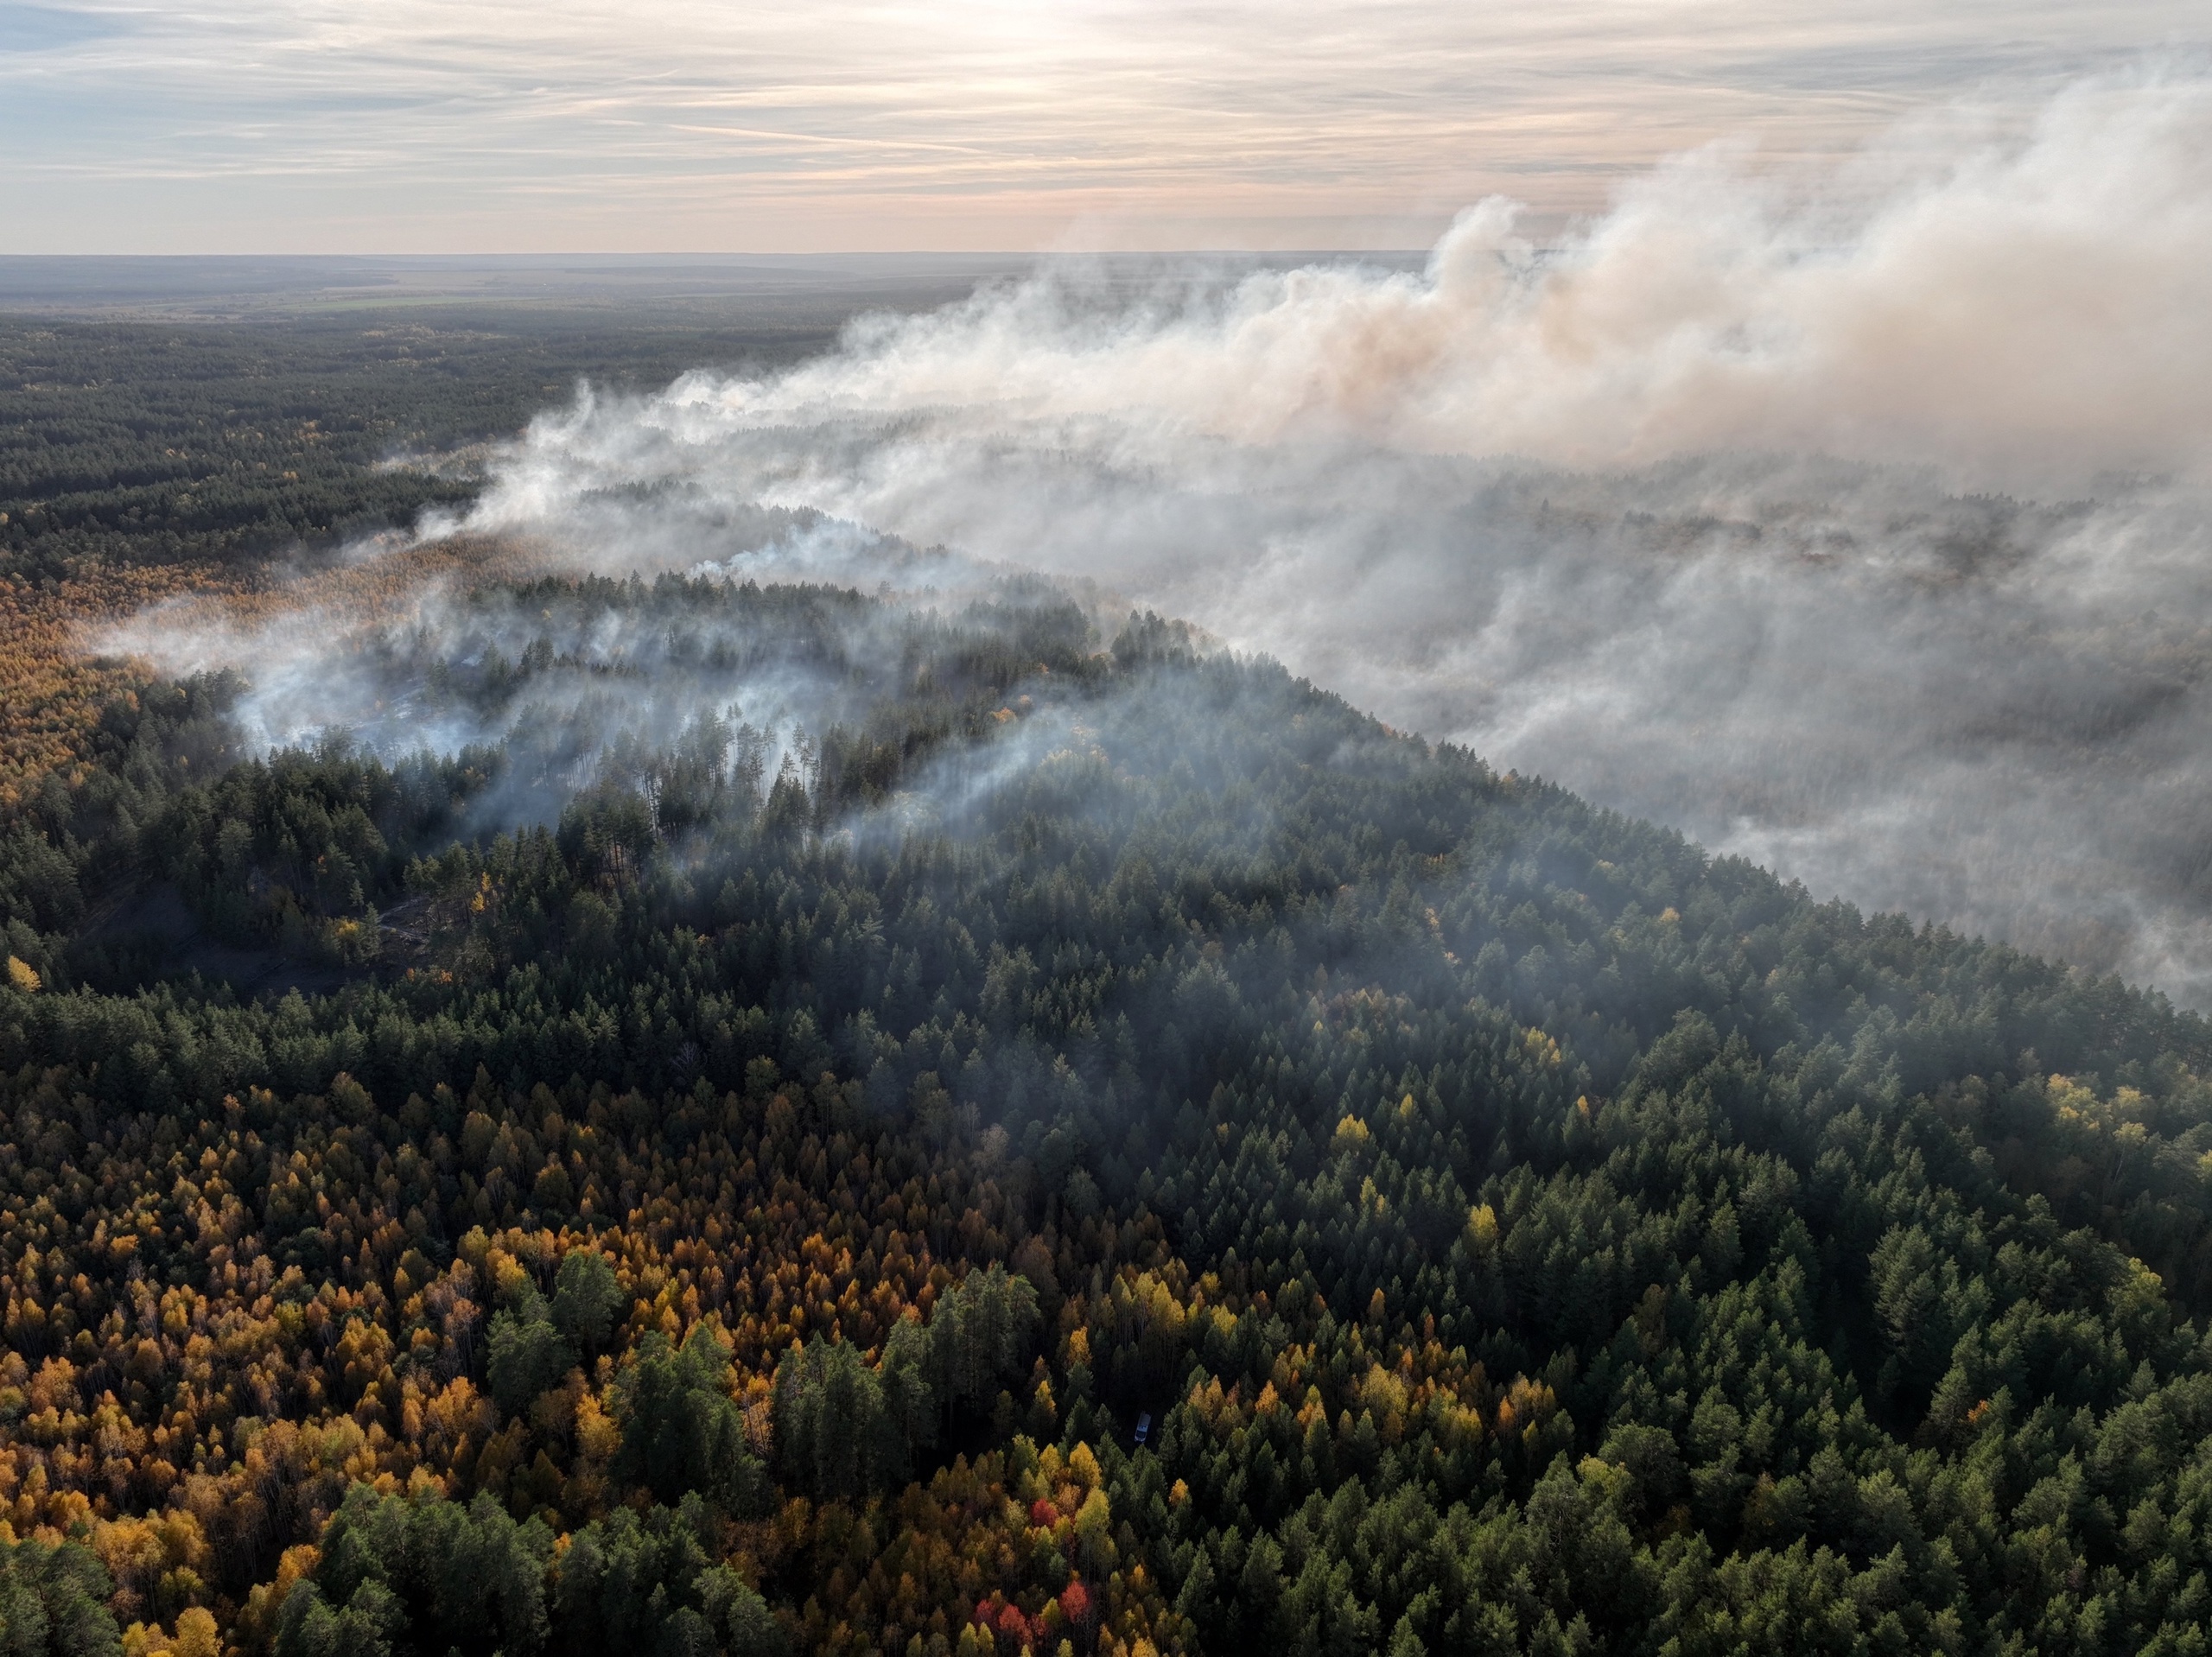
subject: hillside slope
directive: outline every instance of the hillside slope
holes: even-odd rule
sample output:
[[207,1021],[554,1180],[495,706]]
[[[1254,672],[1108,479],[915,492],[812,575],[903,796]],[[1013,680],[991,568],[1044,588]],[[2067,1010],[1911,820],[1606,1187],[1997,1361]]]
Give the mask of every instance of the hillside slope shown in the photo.
[[[2204,1648],[2212,1311],[2212,1030],[2153,999],[1995,947],[1814,901],[1767,873],[1382,727],[1272,664],[1206,654],[1174,625],[1135,616],[1113,638],[1040,587],[942,613],[837,591],[664,580],[493,585],[353,663],[369,704],[466,740],[443,758],[378,758],[384,733],[237,764],[238,683],[206,679],[111,704],[87,776],[33,792],[0,835],[9,983],[0,990],[0,1497],[16,1541],[0,1566],[0,1609],[51,1647],[190,1652],[876,1651],[2194,1651]],[[331,993],[254,996],[218,970],[243,958],[321,974]],[[140,918],[182,905],[212,955]]]

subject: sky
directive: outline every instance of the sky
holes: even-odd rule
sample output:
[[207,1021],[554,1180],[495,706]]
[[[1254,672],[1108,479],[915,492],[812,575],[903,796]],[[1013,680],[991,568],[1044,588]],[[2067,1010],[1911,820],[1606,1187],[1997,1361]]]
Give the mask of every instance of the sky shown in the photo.
[[1742,0],[1544,0],[1544,3],[1162,3],[1158,0],[963,0],[957,4],[423,0],[28,4],[0,0],[0,215],[10,251],[30,253],[439,253],[1406,247],[1427,245],[1459,208],[1495,193],[1527,203],[1536,232],[1605,208],[1615,187],[1664,157],[1707,143],[1746,143],[1782,166],[1912,141],[1916,112],[1967,108],[1999,124],[2036,108],[2056,84],[2147,58],[2202,61],[2212,48],[2212,8],[2164,0],[1989,0],[1986,4],[1883,0],[1782,7]]

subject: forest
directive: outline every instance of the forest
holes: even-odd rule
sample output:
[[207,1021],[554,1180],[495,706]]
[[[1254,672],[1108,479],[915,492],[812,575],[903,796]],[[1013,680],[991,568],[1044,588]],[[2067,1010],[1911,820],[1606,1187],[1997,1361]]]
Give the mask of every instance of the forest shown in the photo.
[[163,682],[118,665],[0,809],[0,1646],[15,1654],[304,1657],[846,1652],[1128,1657],[1205,1653],[2202,1653],[2212,1603],[2212,1028],[2148,993],[1895,916],[1868,916],[1459,750],[1391,731],[1328,693],[1149,614],[1108,617],[1036,581],[932,602],[715,576],[616,580],[491,569],[455,580],[448,613],[349,644],[344,694],[401,713],[262,750],[240,724],[268,688],[232,672]]

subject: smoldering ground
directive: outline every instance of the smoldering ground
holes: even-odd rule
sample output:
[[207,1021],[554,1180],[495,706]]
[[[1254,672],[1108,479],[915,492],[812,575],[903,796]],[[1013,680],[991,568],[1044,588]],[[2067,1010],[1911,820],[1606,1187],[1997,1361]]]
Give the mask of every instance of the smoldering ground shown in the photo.
[[1232,278],[1165,266],[1150,285],[1057,268],[931,316],[864,322],[830,356],[764,380],[693,376],[645,400],[578,399],[499,460],[470,527],[552,536],[598,568],[747,556],[723,527],[760,506],[817,509],[845,527],[843,579],[911,581],[874,550],[946,545],[975,558],[1094,581],[1285,663],[1395,723],[1455,740],[1855,901],[1991,933],[2212,1006],[2211,546],[2206,489],[2212,431],[2212,82],[2149,72],[2070,88],[2027,131],[2000,132],[1961,111],[1815,177],[1727,149],[1688,156],[1624,191],[1613,213],[1547,251],[1516,241],[1510,203],[1463,214],[1419,276],[1339,261]]
[[[246,620],[219,602],[180,601],[149,610],[103,635],[106,650],[152,661],[174,676],[226,671],[219,698],[235,746],[249,753],[343,746],[400,765],[424,753],[462,761],[455,827],[474,835],[555,822],[578,797],[610,790],[643,797],[663,839],[697,854],[719,829],[748,828],[778,790],[813,828],[877,844],[914,832],[963,831],[1011,784],[1081,750],[1098,760],[1094,727],[1127,722],[1115,689],[1100,684],[1109,634],[1058,586],[894,545],[804,512],[723,524],[750,550],[689,571],[618,580],[591,574],[445,571],[360,605],[321,596]],[[877,571],[903,567],[940,581],[887,598],[796,577],[848,568],[861,547]],[[763,586],[750,575],[766,568],[784,578]]]

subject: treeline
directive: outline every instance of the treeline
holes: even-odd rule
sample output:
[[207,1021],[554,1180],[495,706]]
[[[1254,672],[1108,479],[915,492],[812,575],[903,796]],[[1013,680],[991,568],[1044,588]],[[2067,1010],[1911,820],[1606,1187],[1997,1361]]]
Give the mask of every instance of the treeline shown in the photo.
[[[885,657],[822,657],[868,709],[745,786],[733,730],[682,813],[652,757],[541,825],[497,831],[476,816],[510,754],[394,766],[340,747],[226,767],[222,684],[189,686],[116,710],[96,777],[17,813],[0,883],[17,973],[1,995],[1,1496],[12,1532],[0,1605],[48,1647],[300,1654],[566,1649],[1002,1651],[2199,1651],[2212,1609],[2206,1203],[2212,1146],[2202,1021],[2005,949],[1810,900],[1763,873],[1382,727],[1269,665],[1203,656],[1176,630],[1140,619],[1109,642],[1033,599],[913,627],[850,596],[665,587],[800,641],[901,640]],[[377,939],[336,994],[246,1001],[205,978],[102,990],[81,931],[94,892],[162,878],[211,920],[283,944],[265,894]],[[652,588],[590,589],[594,605],[652,605]]]

